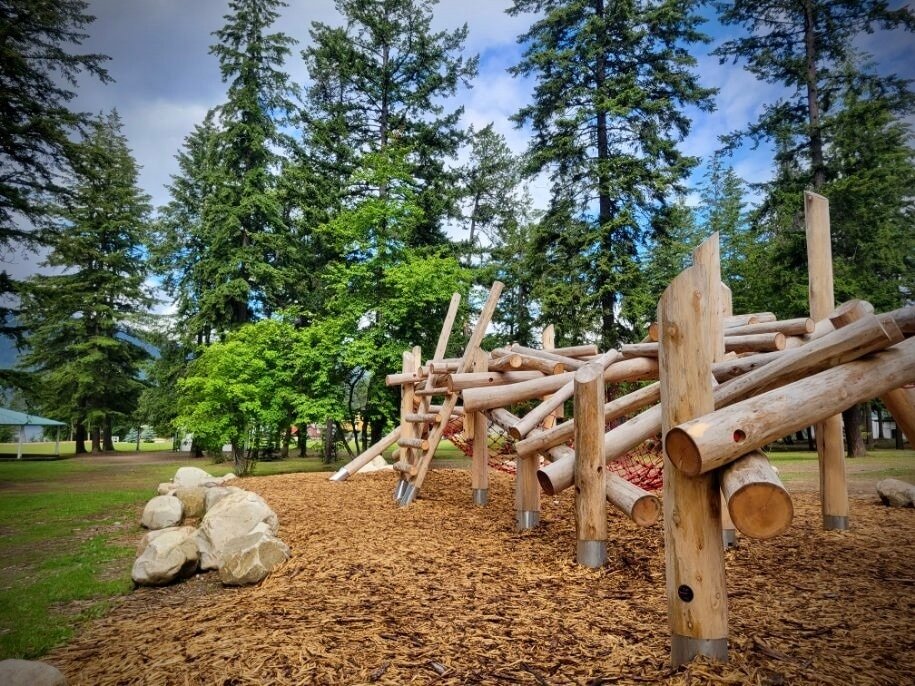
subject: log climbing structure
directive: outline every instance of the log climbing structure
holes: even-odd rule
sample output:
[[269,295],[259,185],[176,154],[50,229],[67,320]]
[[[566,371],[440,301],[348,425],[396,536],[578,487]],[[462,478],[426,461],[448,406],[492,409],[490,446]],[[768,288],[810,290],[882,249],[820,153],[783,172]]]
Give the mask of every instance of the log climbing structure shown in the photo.
[[[445,358],[461,297],[453,295],[433,356],[424,360],[418,347],[404,352],[402,368],[386,377],[387,385],[401,387],[400,423],[392,432],[338,471],[331,480],[344,481],[384,451],[395,447],[396,501],[408,507],[419,495],[441,441],[447,437],[471,458],[471,500],[478,507],[489,503],[488,472],[493,467],[515,473],[515,527],[526,530],[538,526],[541,491],[551,496],[575,485],[576,557],[580,564],[597,568],[607,560],[607,502],[642,526],[652,526],[663,514],[672,665],[681,665],[700,655],[727,660],[727,600],[723,550],[737,541],[737,532],[748,538],[769,539],[787,530],[793,520],[792,500],[763,451],[768,443],[814,425],[819,459],[823,528],[842,529],[850,527],[840,412],[857,403],[880,397],[910,442],[915,442],[915,390],[906,387],[915,383],[915,305],[880,314],[865,301],[853,300],[834,307],[828,201],[810,192],[804,197],[807,231],[810,317],[781,320],[769,312],[733,314],[729,290],[721,280],[717,234],[694,250],[692,264],[674,279],[663,294],[646,341],[606,352],[589,343],[556,349],[552,327],[545,329],[541,349],[516,345],[486,351],[480,348],[503,286],[494,282],[460,357]],[[562,417],[570,404],[573,416]]]

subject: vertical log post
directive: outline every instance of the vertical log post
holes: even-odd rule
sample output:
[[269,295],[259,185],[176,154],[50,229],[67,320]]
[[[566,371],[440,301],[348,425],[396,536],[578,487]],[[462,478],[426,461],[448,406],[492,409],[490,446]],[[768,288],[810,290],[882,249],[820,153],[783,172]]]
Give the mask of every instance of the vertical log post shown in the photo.
[[605,394],[602,365],[591,363],[575,372],[574,414],[575,418],[575,466],[577,554],[576,558],[579,565],[599,569],[607,560],[607,547],[606,478],[603,455],[604,420],[603,409]]
[[[816,321],[825,320],[834,309],[834,294],[829,209],[828,200],[823,196],[807,191],[804,197],[809,279],[809,294],[810,316]],[[815,425],[815,432],[819,464],[820,486],[824,530],[845,530],[849,528],[849,505],[842,437],[843,432],[841,414],[837,414]]]
[[[400,418],[400,440],[417,438],[421,432],[417,430],[417,425],[407,420],[407,415],[414,413],[414,402],[415,396],[413,384],[402,384],[401,389]],[[412,373],[416,367],[414,353],[410,351],[404,351],[402,355],[402,373]],[[411,447],[403,447],[399,449],[400,461],[413,466],[416,461],[416,449]],[[398,480],[394,495],[394,500],[399,500],[407,484],[407,475],[402,472],[398,472]]]
[[[475,506],[486,506],[489,500],[488,447],[488,434],[489,422],[487,416],[483,412],[465,413],[465,419],[468,415],[473,417],[473,428],[472,439],[473,451],[471,471],[472,489],[472,498]],[[479,348],[476,352],[473,369],[477,372],[486,372],[488,364],[486,354]]]
[[[720,335],[722,345],[716,345],[714,358],[715,362],[721,361],[724,356],[723,334],[724,324],[733,314],[733,307],[732,290],[722,282],[721,286],[720,315],[716,324],[721,328],[720,334],[717,330],[713,332],[716,343]],[[730,514],[725,497],[722,491],[721,515],[722,525],[722,537],[723,545],[726,550],[735,547],[737,543],[737,535],[735,526]]]
[[[690,478],[677,470],[666,452],[664,466],[664,498],[666,580],[671,638],[671,661],[675,667],[687,663],[699,654],[721,660],[727,660],[727,605],[720,512],[721,498],[717,473]],[[707,336],[719,314],[720,272],[716,234],[694,252],[694,264],[675,278],[664,293],[657,308],[661,342],[659,358],[661,382],[662,426],[664,433],[683,421],[711,411],[714,406],[711,382],[711,361],[714,348]]]

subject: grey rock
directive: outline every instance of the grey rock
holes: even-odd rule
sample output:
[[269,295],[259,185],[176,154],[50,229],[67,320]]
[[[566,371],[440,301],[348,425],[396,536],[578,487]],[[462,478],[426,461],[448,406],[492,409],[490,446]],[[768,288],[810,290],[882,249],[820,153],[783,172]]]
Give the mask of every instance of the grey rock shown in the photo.
[[0,684],[7,686],[66,686],[67,681],[64,675],[56,668],[49,664],[42,662],[17,659],[8,659],[0,661]]
[[192,527],[177,527],[159,534],[148,541],[142,553],[135,561],[132,570],[132,579],[139,585],[164,585],[176,579],[188,577],[196,571],[199,558]]
[[175,526],[181,522],[183,510],[181,501],[173,495],[160,495],[152,498],[145,506],[141,520],[141,525],[149,529],[161,529]]
[[157,495],[173,495],[176,487],[172,482],[163,482],[158,485],[157,490]]
[[214,477],[205,471],[195,467],[182,467],[177,470],[173,480],[176,487],[195,487],[199,486],[204,482],[214,480]]
[[205,512],[205,496],[207,489],[199,487],[180,487],[176,489],[174,494],[182,503],[184,517],[198,518],[203,516]]
[[915,506],[915,485],[896,479],[888,478],[880,481],[876,484],[876,488],[881,501],[886,505],[894,507],[911,507]]
[[178,531],[182,532],[187,536],[192,536],[196,530],[193,526],[184,526],[182,527],[171,527],[163,529],[148,531],[141,539],[137,546],[136,553],[137,557],[141,556],[151,542],[160,536],[166,533]]
[[245,585],[259,583],[278,566],[290,557],[290,549],[283,541],[264,531],[257,531],[229,541],[223,552],[224,560],[219,570],[220,579],[224,585]]
[[238,490],[222,497],[207,511],[195,536],[200,553],[201,569],[219,569],[224,559],[224,552],[229,542],[253,532],[260,524],[259,531],[265,530],[274,535],[278,529],[278,520],[276,515],[263,499],[256,494],[248,491]]

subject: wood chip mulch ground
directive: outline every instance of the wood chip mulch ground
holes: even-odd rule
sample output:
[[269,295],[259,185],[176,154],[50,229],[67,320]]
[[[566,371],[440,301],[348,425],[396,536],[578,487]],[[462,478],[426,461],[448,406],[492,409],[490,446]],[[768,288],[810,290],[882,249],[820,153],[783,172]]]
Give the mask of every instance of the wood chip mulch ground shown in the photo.
[[319,474],[266,477],[243,484],[262,494],[280,516],[280,535],[293,549],[293,557],[259,586],[224,590],[210,574],[164,589],[140,589],[45,659],[62,669],[72,684],[589,684],[904,684],[915,680],[915,510],[887,509],[874,501],[853,500],[851,532],[822,532],[816,495],[795,495],[795,522],[787,534],[768,543],[742,539],[739,548],[726,554],[730,621],[730,660],[726,665],[699,661],[675,672],[669,668],[661,528],[640,529],[612,512],[608,565],[596,572],[575,565],[571,492],[542,501],[542,526],[531,532],[515,533],[511,478],[493,473],[490,507],[471,508],[469,472],[440,470],[429,475],[420,500],[405,510],[394,505],[392,474],[358,476],[340,485]]

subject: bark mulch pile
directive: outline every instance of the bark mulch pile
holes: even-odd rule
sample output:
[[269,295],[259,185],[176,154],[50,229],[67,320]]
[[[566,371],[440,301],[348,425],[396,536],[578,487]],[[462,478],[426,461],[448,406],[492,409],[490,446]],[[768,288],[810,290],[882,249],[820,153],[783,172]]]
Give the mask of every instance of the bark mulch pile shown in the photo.
[[489,508],[471,508],[468,471],[431,472],[420,500],[405,510],[395,506],[392,474],[359,476],[338,485],[320,474],[277,476],[248,481],[244,486],[261,494],[279,514],[282,538],[292,546],[293,557],[257,587],[225,589],[205,576],[165,589],[139,589],[105,617],[89,625],[76,639],[44,658],[64,671],[72,684],[647,684],[911,684],[915,666],[915,510],[892,510],[864,500],[853,501],[851,532],[822,532],[816,495],[795,495],[795,522],[787,534],[768,543],[742,539],[738,550],[727,553],[731,659],[726,665],[700,661],[675,672],[669,668],[661,528],[640,529],[611,512],[608,565],[597,572],[576,567],[571,490],[542,502],[542,526],[531,532],[515,533],[511,478],[493,473]]

